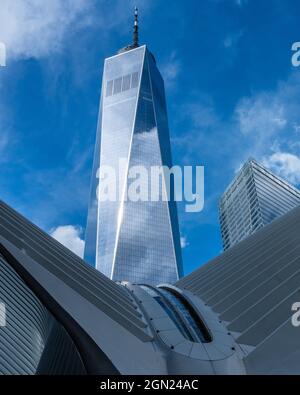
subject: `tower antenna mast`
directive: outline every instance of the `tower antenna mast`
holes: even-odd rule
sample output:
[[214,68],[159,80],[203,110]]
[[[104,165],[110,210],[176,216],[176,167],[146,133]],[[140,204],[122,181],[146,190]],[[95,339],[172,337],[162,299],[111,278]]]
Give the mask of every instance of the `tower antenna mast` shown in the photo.
[[134,16],[134,24],[133,41],[133,47],[138,47],[139,45],[139,34],[138,17],[138,9],[139,8],[135,7]]

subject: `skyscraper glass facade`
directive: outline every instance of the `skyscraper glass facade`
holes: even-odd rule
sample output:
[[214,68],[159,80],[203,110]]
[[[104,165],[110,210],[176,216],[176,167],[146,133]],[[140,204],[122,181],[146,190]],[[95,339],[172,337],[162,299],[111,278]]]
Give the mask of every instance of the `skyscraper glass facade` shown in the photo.
[[239,173],[227,189],[220,201],[219,206],[219,212],[223,246],[225,250],[232,246],[271,222],[300,204],[300,191],[283,180],[273,174],[263,166],[251,159],[243,167]]
[[[132,201],[126,198],[129,184],[129,170],[135,166],[143,166],[149,173],[152,166],[165,166],[172,167],[171,153],[164,85],[153,56],[145,45],[121,52],[105,61],[98,128],[86,235],[85,259],[108,277],[117,281],[125,280],[137,283],[146,281],[152,285],[165,282],[174,283],[182,274],[181,251],[176,202],[166,200],[166,185],[163,181],[158,201]],[[108,166],[116,171],[119,196],[115,201],[102,199],[99,183],[99,167]]]

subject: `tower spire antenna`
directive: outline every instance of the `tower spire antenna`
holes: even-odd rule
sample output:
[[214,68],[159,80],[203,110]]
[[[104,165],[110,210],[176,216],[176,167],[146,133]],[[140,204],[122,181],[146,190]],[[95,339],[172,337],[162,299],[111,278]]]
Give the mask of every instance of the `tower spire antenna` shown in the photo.
[[134,24],[133,41],[133,47],[138,47],[139,45],[139,34],[138,17],[138,9],[139,8],[135,7],[134,14]]

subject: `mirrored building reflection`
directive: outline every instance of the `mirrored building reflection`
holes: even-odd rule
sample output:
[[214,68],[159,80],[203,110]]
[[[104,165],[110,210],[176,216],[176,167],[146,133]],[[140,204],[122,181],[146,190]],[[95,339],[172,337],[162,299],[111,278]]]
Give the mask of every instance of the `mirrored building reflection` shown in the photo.
[[[129,169],[135,166],[143,166],[149,173],[152,166],[165,166],[172,167],[171,150],[165,96],[164,83],[153,56],[146,46],[140,46],[136,43],[122,50],[116,55],[105,60],[98,127],[86,235],[85,260],[96,267],[100,271],[113,280],[126,280],[136,283],[145,282],[155,284],[167,282],[174,283],[182,274],[182,260],[176,202],[166,199],[166,183],[163,178],[158,201],[132,201],[126,198],[129,185]],[[116,201],[102,199],[99,183],[99,169],[105,165],[116,170],[118,195]]]
[[290,184],[275,175],[253,159],[249,159],[226,190],[221,199],[219,205],[219,212],[224,251],[234,245],[292,209],[300,205],[300,191]]

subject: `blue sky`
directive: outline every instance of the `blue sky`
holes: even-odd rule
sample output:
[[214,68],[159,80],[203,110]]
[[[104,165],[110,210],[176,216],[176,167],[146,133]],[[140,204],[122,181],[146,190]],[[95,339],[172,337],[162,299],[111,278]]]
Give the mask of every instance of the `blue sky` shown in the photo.
[[140,8],[141,43],[146,43],[157,58],[158,65],[165,79],[174,164],[183,165],[205,165],[205,208],[200,214],[184,213],[184,206],[179,205],[179,213],[181,234],[185,241],[183,251],[185,271],[187,273],[221,252],[221,244],[217,205],[220,196],[242,163],[251,156],[296,185],[300,185],[300,69],[291,65],[291,45],[299,39],[300,4],[298,0],[30,0],[2,0],[0,10],[0,42],[5,43],[7,50],[7,67],[0,68],[0,198],[78,252],[82,250],[98,111],[103,60],[131,41],[132,11],[135,4]]

